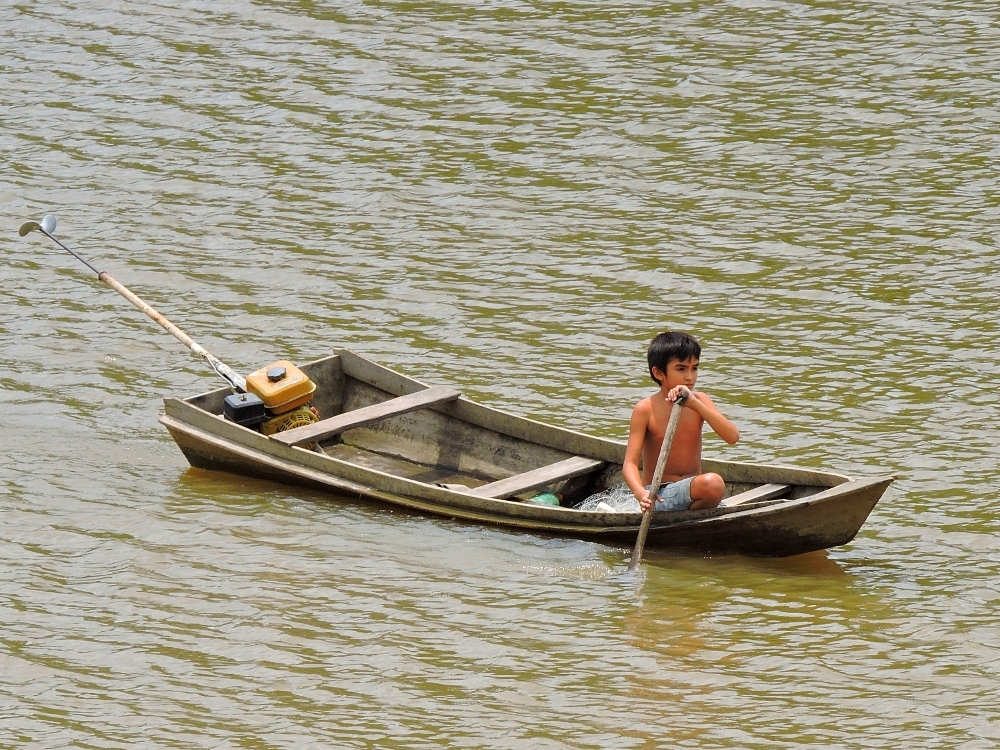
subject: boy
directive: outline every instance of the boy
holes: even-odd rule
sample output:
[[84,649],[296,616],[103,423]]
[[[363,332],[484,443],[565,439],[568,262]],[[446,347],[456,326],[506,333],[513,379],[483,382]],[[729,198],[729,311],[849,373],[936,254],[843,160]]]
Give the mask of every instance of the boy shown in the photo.
[[[649,487],[654,484],[653,474],[673,404],[681,392],[688,392],[662,477],[656,478],[655,483],[660,487],[654,510],[676,510],[714,508],[723,500],[725,489],[724,479],[716,473],[701,473],[701,436],[703,424],[707,423],[726,443],[735,444],[739,438],[739,432],[735,425],[721,414],[707,395],[693,390],[697,378],[701,347],[698,341],[688,334],[677,332],[666,332],[655,336],[647,352],[650,375],[659,386],[659,391],[637,403],[632,414],[623,470],[624,479],[645,512],[649,505]],[[640,457],[643,469],[640,475]]]

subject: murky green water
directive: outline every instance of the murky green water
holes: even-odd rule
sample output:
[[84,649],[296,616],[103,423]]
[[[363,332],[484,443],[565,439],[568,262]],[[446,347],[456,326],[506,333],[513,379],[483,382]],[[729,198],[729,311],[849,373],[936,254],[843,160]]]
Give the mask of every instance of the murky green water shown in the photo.
[[[1000,10],[978,2],[440,3],[213,2],[185,3],[0,3],[0,347],[0,565],[0,747],[476,747],[547,748],[994,747],[1000,739],[1000,570],[996,468],[1000,111]],[[217,384],[200,362],[42,237],[17,238],[19,223],[55,211],[61,236],[243,372],[282,357],[304,362],[344,345],[430,383],[452,383],[479,401],[603,436],[624,437],[631,404],[651,388],[643,364],[646,341],[665,326],[692,330],[705,344],[701,385],[744,432],[737,447],[706,439],[709,455],[899,477],[852,545],[784,561],[651,555],[640,580],[622,578],[628,551],[457,524],[189,468],[157,420],[162,396],[191,395]]]

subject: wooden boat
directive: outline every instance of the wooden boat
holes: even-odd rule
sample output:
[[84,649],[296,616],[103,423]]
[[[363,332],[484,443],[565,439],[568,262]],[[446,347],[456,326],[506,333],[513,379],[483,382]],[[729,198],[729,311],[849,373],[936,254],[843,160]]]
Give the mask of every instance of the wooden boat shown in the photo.
[[[319,422],[267,436],[223,418],[223,399],[232,391],[225,387],[185,399],[165,398],[165,414],[160,418],[192,466],[317,488],[340,497],[361,497],[421,512],[552,535],[575,537],[617,546],[633,546],[642,514],[574,510],[571,506],[594,493],[620,483],[626,444],[552,426],[475,403],[449,387],[430,387],[343,349],[300,368],[318,385],[313,403],[322,417]],[[779,557],[832,547],[850,542],[894,478],[886,476],[855,480],[840,474],[798,468],[703,459],[703,470],[722,474],[730,495],[721,507],[709,510],[654,513],[646,542],[647,549],[685,549]],[[562,494],[562,506],[542,505],[524,500],[543,490]]]

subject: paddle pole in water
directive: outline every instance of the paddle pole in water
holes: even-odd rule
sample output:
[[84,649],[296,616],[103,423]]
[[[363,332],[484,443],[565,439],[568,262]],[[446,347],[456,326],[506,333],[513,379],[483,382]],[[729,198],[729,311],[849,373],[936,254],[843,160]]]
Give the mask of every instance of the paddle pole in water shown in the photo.
[[641,561],[642,553],[649,527],[666,461],[675,435],[684,404],[688,397],[688,393],[682,391],[672,406],[668,423],[655,468],[649,496],[650,504],[644,513],[628,570],[633,571],[637,569]]
[[206,350],[161,314],[117,281],[109,273],[100,271],[54,236],[56,225],[56,217],[50,214],[43,217],[41,221],[29,221],[22,224],[18,234],[23,237],[32,231],[37,230],[48,237],[95,273],[101,281],[120,294],[197,355],[205,359],[211,368],[239,392],[246,392],[246,379],[237,373]]

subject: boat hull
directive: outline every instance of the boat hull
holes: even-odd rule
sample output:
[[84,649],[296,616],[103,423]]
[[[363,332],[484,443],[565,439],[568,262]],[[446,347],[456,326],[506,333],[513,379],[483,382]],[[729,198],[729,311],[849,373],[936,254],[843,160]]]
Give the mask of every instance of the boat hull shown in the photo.
[[[453,491],[427,481],[421,481],[283,444],[222,419],[213,409],[224,390],[185,400],[166,399],[166,414],[160,419],[192,466],[306,487],[344,499],[362,498],[423,513],[551,535],[581,538],[615,546],[633,546],[642,514],[585,512]],[[650,549],[684,549],[707,553],[783,557],[845,544],[853,539],[893,479],[885,476],[855,481],[842,475],[798,468],[705,460],[705,470],[719,471],[728,482],[748,486],[782,481],[795,489],[788,498],[713,510],[655,513],[645,545]],[[396,452],[407,452],[407,436],[414,432],[427,441],[436,433],[448,434],[472,424],[483,443],[497,442],[476,459],[496,461],[503,454],[511,464],[505,471],[517,473],[517,460],[543,462],[571,454],[583,455],[606,467],[605,476],[619,476],[624,444],[545,425],[461,399],[415,421],[412,415],[388,426],[382,438]],[[426,386],[344,351],[313,364],[310,375],[333,389],[339,383],[332,360],[368,386],[392,393],[412,392]],[[457,450],[438,436],[433,444],[439,455]],[[376,433],[358,432],[360,441]],[[471,437],[463,433],[460,438],[469,444]],[[540,456],[523,457],[535,449]],[[347,409],[348,396],[338,408]]]

